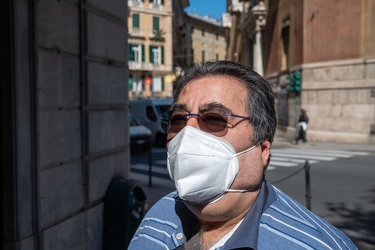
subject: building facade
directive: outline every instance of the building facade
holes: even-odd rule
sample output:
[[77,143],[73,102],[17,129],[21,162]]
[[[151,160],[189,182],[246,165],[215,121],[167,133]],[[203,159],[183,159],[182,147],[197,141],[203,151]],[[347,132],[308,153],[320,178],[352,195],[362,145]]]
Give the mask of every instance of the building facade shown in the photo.
[[172,53],[173,43],[172,39],[173,35],[172,25],[173,17],[173,5],[172,0],[128,0],[129,12],[128,20],[129,30],[128,49],[129,59],[129,98],[152,97],[168,97],[172,95],[172,88],[173,60]]
[[127,45],[127,3],[121,0],[97,1],[39,1],[5,0],[0,2],[1,55],[0,59],[1,105],[1,163],[2,249],[8,250],[73,249],[103,249],[104,213],[104,203],[109,186],[115,177],[130,178],[130,160],[127,82],[128,76]]
[[[228,53],[232,60],[244,63],[251,66],[274,84],[274,90],[277,98],[278,124],[277,135],[294,140],[296,133],[296,126],[300,108],[305,109],[310,119],[307,136],[309,141],[328,141],[366,143],[375,143],[375,46],[375,31],[374,27],[375,19],[375,2],[370,0],[351,1],[347,0],[338,1],[330,0],[303,1],[299,0],[281,1],[268,1],[252,0],[244,1],[228,0],[227,6],[231,21],[231,25],[228,31],[229,37]],[[294,93],[287,90],[288,76],[297,70],[302,74],[302,93]],[[236,40],[231,37],[236,34],[242,35]]]
[[223,60],[227,58],[226,53],[226,42],[225,31],[222,27],[220,23],[215,19],[207,16],[201,17],[195,14],[189,13],[185,13],[185,22],[187,34],[186,43],[181,45],[183,48],[183,57],[184,59],[182,67],[190,64],[194,62],[211,61],[219,60]]
[[185,15],[184,8],[189,7],[189,0],[174,0],[173,3],[173,11],[174,15],[173,22],[173,64],[175,68],[175,73],[178,73],[178,69],[186,65],[186,61],[187,53],[186,44],[189,42],[187,34],[188,32],[187,26],[185,22]]

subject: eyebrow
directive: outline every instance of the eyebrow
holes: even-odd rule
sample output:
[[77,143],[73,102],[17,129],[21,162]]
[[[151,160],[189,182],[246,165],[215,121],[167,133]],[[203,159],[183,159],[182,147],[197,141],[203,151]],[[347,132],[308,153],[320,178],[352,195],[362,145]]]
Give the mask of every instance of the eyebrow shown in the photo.
[[[209,102],[211,103],[206,103],[199,106],[199,111],[204,111],[214,109],[220,109],[224,110],[227,114],[232,113],[232,110],[220,103],[216,102]],[[189,109],[188,109],[186,104],[175,103],[171,106],[171,110],[179,110],[179,111],[183,110],[187,112],[189,112]]]

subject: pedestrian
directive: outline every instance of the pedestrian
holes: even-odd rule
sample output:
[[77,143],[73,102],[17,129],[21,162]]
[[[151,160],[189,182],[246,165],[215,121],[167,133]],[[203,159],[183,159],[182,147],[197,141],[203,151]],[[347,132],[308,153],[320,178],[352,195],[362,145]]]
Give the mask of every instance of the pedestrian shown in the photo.
[[160,199],[146,214],[132,239],[129,249],[292,249],[357,249],[348,237],[339,230],[308,210],[265,180],[265,172],[271,156],[270,150],[277,124],[273,92],[270,85],[265,79],[249,68],[238,63],[227,61],[198,63],[184,70],[183,75],[178,81],[171,110],[163,114],[161,119],[162,125],[168,134],[167,139],[168,156],[167,161],[167,168],[177,190]]
[[309,116],[308,118],[307,113],[305,109],[301,109],[301,110],[298,122],[298,126],[299,130],[298,137],[296,141],[296,144],[298,144],[299,140],[302,140],[305,144],[307,141],[306,137],[307,131],[307,127],[309,120]]

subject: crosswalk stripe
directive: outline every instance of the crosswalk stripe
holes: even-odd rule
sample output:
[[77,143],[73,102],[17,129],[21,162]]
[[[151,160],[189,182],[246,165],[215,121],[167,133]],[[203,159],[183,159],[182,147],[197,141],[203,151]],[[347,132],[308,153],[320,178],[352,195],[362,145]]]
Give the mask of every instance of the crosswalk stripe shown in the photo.
[[290,158],[306,159],[310,160],[310,159],[314,160],[331,161],[337,159],[337,157],[321,156],[311,155],[307,154],[303,154],[284,152],[272,152],[271,150],[271,157],[274,156],[280,156]]
[[[151,168],[152,172],[155,172],[164,174],[168,174],[168,171],[166,167],[157,167],[154,163]],[[143,164],[133,164],[132,166],[131,164],[131,169],[137,169],[145,171],[149,171],[149,165]]]
[[271,149],[271,159],[268,170],[272,170],[278,167],[293,167],[298,165],[303,164],[308,160],[311,165],[320,161],[332,161],[341,158],[346,158],[344,159],[350,158],[356,156],[360,156],[369,155],[369,152],[356,152],[350,151],[328,150],[308,149],[294,148],[285,148],[281,149]]
[[[271,161],[275,160],[276,161],[285,161],[297,163],[304,163],[307,161],[304,159],[295,159],[291,158],[275,157],[273,154],[271,157]],[[316,163],[319,161],[315,160],[309,160],[310,163]]]
[[297,163],[289,162],[275,161],[271,159],[271,162],[270,160],[269,166],[273,166],[288,167],[292,167],[300,165]]
[[298,148],[299,149],[293,148],[285,148],[283,149],[273,149],[270,151],[291,151],[302,152],[304,151],[309,153],[309,154],[328,155],[334,156],[341,157],[349,158],[356,155],[361,156],[369,155],[370,154],[369,152],[349,151],[329,150],[308,149]]

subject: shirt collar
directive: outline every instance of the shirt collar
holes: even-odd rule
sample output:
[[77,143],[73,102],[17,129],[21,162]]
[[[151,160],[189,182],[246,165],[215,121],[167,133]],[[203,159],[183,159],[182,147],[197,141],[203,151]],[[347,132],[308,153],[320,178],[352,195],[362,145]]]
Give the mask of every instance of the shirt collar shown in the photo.
[[264,211],[272,204],[275,198],[274,195],[269,195],[269,189],[266,181],[263,181],[259,194],[254,203],[241,224],[234,233],[230,239],[224,244],[223,249],[235,249],[242,248],[257,249],[258,242],[259,228],[261,216]]
[[[223,246],[218,249],[257,249],[258,241],[259,230],[260,220],[263,213],[276,199],[276,195],[272,187],[268,182],[264,180],[258,195],[253,205],[249,211],[246,215],[241,224],[234,233]],[[181,220],[183,226],[183,230],[186,238],[189,239],[198,232],[198,221],[194,214],[187,208],[183,201],[176,197],[176,204],[175,208],[177,214]]]

